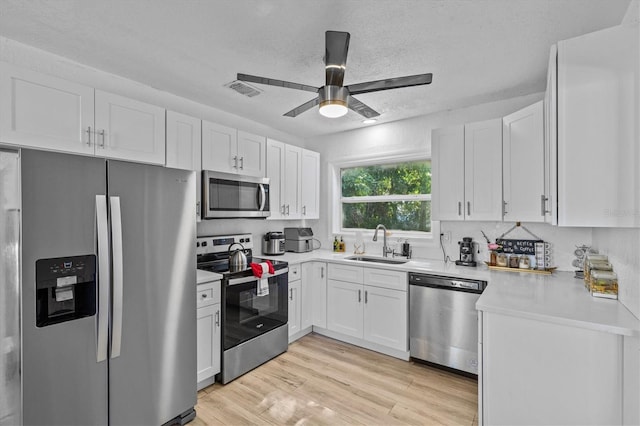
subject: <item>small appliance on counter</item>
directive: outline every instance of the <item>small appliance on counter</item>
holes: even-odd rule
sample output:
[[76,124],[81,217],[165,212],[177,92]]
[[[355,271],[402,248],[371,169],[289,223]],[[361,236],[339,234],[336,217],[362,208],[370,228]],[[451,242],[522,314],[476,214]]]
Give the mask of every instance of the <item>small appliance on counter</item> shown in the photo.
[[262,255],[283,255],[285,252],[285,236],[283,232],[268,232],[263,236],[262,243]]
[[298,253],[309,252],[313,250],[313,232],[311,228],[297,227],[299,228],[284,228],[285,244],[285,250],[289,252],[294,252]]
[[458,242],[459,246],[460,254],[460,259],[455,261],[456,265],[466,266],[470,266],[474,267],[478,265],[477,264],[474,258],[474,248],[475,242],[473,242],[472,237],[463,237],[463,240]]

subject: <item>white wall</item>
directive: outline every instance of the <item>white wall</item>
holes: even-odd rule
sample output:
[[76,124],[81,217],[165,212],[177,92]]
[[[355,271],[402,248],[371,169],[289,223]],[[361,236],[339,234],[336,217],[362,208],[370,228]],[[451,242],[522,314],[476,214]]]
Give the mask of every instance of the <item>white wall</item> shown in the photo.
[[[430,156],[431,146],[431,129],[500,117],[543,99],[543,94],[539,93],[480,105],[462,109],[447,111],[419,117],[311,139],[307,140],[307,147],[321,153],[321,219],[314,230],[325,247],[330,247],[334,235],[331,228],[330,217],[330,163],[355,159],[418,153]],[[591,228],[566,229],[537,224],[532,225],[524,224],[531,230],[545,240],[552,242],[553,246],[555,264],[562,270],[573,270],[571,264],[575,245],[591,244]],[[484,241],[479,230],[484,230],[491,239],[495,239],[511,227],[514,223],[490,222],[443,222],[441,226],[443,231],[451,231],[452,235],[451,242],[445,244],[445,251],[453,260],[458,258],[457,242],[464,236],[470,236],[480,243]],[[442,259],[443,255],[437,240],[433,242],[411,240],[414,258]],[[364,239],[368,253],[378,254],[382,252],[381,243],[372,243],[371,238],[372,233],[364,233]],[[344,235],[348,250],[352,251],[355,238],[351,235]],[[481,252],[477,260],[486,260],[486,247],[481,243]],[[396,243],[398,238],[391,236],[391,242]]]

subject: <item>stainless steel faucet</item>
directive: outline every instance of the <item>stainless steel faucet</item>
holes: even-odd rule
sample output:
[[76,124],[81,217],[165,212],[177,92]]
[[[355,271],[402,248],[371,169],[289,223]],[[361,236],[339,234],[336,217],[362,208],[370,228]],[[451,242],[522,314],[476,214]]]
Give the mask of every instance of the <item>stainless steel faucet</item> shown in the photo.
[[373,238],[373,241],[377,241],[377,238],[378,230],[381,229],[383,230],[383,257],[387,257],[388,254],[392,252],[392,251],[387,245],[387,231],[386,227],[382,224],[378,224],[376,227]]

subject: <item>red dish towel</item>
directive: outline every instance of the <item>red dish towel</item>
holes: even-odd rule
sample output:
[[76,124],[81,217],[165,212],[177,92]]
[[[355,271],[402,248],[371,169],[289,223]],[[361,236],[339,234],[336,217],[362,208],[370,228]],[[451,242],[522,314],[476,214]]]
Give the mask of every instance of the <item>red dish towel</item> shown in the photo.
[[253,272],[254,276],[258,277],[256,278],[261,278],[264,270],[270,274],[274,274],[275,270],[272,264],[269,260],[264,261],[266,262],[258,263],[250,263],[250,266]]

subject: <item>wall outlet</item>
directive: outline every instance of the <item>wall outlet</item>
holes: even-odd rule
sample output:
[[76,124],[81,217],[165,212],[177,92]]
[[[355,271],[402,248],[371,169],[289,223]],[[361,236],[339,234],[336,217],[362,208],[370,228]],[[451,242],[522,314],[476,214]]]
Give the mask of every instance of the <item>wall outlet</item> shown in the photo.
[[451,242],[451,231],[441,232],[442,238],[443,243],[447,243]]

